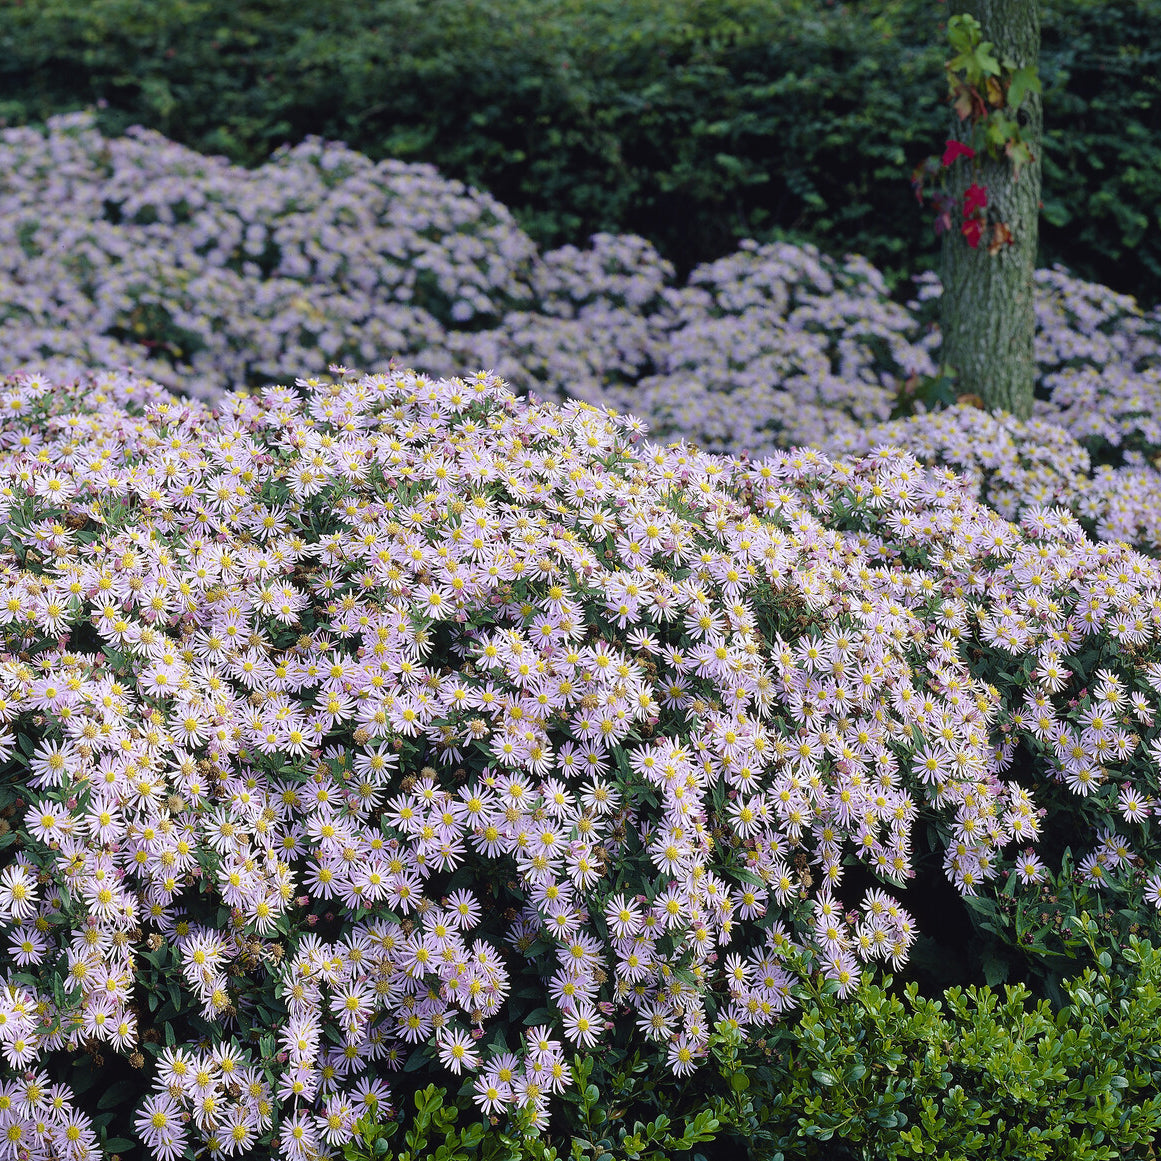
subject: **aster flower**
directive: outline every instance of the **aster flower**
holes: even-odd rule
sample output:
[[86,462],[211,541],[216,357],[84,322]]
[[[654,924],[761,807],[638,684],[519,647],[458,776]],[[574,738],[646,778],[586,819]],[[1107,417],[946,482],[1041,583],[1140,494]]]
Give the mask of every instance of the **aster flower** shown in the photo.
[[564,1030],[567,1037],[585,1049],[595,1046],[604,1027],[595,1008],[587,1004],[578,1004],[564,1013],[563,1021]]
[[1044,879],[1047,870],[1042,860],[1031,851],[1025,851],[1016,862],[1016,872],[1022,885],[1041,883]]
[[696,1066],[696,1056],[700,1054],[696,1051],[694,1045],[686,1033],[679,1033],[671,1043],[668,1052],[668,1063],[675,1076],[682,1077],[691,1074]]
[[333,1096],[326,1101],[324,1112],[314,1118],[317,1129],[329,1145],[340,1145],[352,1138],[354,1130],[354,1112],[343,1097]]
[[474,1090],[477,1103],[484,1114],[488,1115],[502,1111],[504,1107],[512,1098],[511,1086],[501,1081],[493,1068],[489,1067],[477,1079]]
[[147,1097],[135,1122],[135,1131],[144,1144],[163,1161],[169,1161],[180,1156],[188,1144],[181,1123],[179,1106],[169,1095],[157,1093]]
[[458,1076],[464,1068],[475,1069],[479,1064],[479,1056],[473,1047],[470,1035],[459,1031],[451,1031],[438,1038],[440,1058],[442,1063]]
[[37,886],[35,877],[28,867],[16,862],[0,871],[0,915],[12,918],[19,922],[25,920],[33,914],[37,903]]

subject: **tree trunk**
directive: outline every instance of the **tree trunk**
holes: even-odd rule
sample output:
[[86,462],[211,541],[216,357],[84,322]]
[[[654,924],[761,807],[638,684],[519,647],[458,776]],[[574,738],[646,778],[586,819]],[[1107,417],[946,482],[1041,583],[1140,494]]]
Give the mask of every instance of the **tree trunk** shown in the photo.
[[[1031,413],[1036,372],[1033,350],[1034,321],[1033,282],[1038,239],[1043,115],[1041,95],[1031,90],[1022,103],[1018,123],[1034,157],[1014,181],[1012,163],[1003,154],[997,162],[979,150],[980,171],[975,180],[987,190],[987,221],[1006,223],[1013,237],[1012,245],[1003,245],[994,256],[986,249],[992,231],[981,238],[978,248],[971,248],[961,231],[964,193],[973,179],[971,163],[963,159],[950,167],[948,189],[955,199],[951,229],[944,234],[941,253],[942,309],[942,363],[956,369],[958,394],[978,396],[989,411],[1008,411],[1024,419]],[[974,16],[982,25],[982,39],[993,43],[997,60],[1011,58],[1017,67],[1038,66],[1040,34],[1039,0],[951,0],[947,16],[963,13]],[[953,114],[952,136],[969,144],[970,120],[962,122]]]

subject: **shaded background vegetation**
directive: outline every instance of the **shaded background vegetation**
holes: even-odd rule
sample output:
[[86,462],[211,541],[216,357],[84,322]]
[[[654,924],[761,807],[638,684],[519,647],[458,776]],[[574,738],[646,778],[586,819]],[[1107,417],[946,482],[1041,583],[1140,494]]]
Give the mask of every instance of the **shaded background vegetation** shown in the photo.
[[[742,237],[811,241],[830,253],[862,252],[897,285],[905,274],[932,266],[937,248],[929,211],[917,206],[908,181],[914,166],[943,145],[950,115],[941,100],[946,6],[937,0],[506,0],[258,0],[17,0],[0,7],[0,121],[35,124],[53,113],[99,104],[102,127],[113,134],[139,122],[196,149],[255,166],[280,144],[318,133],[371,155],[428,162],[499,197],[542,247],[581,242],[598,230],[641,233],[685,272],[698,262],[722,256]],[[1136,296],[1146,309],[1161,301],[1161,0],[1041,0],[1046,123],[1040,266],[1063,262],[1076,274]]]

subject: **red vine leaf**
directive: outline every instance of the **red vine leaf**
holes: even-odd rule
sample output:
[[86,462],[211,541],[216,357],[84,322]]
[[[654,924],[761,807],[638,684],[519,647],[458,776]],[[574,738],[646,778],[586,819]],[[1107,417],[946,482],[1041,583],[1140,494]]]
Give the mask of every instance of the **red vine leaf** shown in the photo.
[[971,160],[976,156],[974,149],[960,141],[953,139],[949,139],[946,144],[946,148],[941,159],[942,167],[949,167],[959,156],[964,156]]
[[965,217],[969,216],[979,209],[983,209],[987,204],[987,187],[982,187],[974,183],[969,186],[964,195],[964,211]]

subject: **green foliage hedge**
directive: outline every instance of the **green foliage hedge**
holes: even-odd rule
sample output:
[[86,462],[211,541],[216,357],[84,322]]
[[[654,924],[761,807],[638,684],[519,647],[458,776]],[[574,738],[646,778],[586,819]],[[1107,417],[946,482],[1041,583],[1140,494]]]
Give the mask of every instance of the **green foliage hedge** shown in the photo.
[[365,1118],[356,1142],[344,1147],[345,1161],[414,1161],[432,1156],[440,1161],[708,1161],[745,1156],[754,1161],[891,1161],[916,1158],[955,1161],[1145,1161],[1161,1128],[1161,951],[1133,937],[1115,956],[1100,948],[1097,924],[1082,915],[1074,933],[1089,945],[1095,964],[1066,984],[1064,1006],[1057,1011],[1023,987],[949,989],[940,1000],[923,999],[912,984],[899,993],[888,979],[864,987],[850,1000],[839,1002],[832,987],[807,984],[797,990],[803,1013],[767,1038],[747,1045],[722,1024],[710,1041],[719,1074],[708,1092],[700,1075],[686,1086],[703,1089],[686,1108],[689,1093],[661,1108],[657,1088],[632,1059],[619,1065],[576,1056],[573,1067],[583,1084],[567,1117],[572,1135],[546,1138],[517,1119],[507,1125],[480,1123],[471,1111],[461,1125],[455,1095],[431,1085],[398,1108],[394,1120]]
[[[543,246],[581,240],[597,230],[648,236],[682,270],[731,250],[740,236],[811,241],[831,253],[861,252],[896,281],[901,274],[931,265],[937,249],[929,215],[918,208],[907,184],[912,171],[947,135],[949,113],[941,101],[945,6],[933,0],[867,0],[842,6],[823,0],[317,0],[308,5],[272,0],[241,5],[219,0],[25,0],[0,7],[0,119],[15,125],[103,101],[102,126],[115,135],[134,122],[148,125],[185,144],[254,165],[280,145],[317,132],[378,158],[427,161],[498,196]],[[1161,1],[1041,0],[1046,121],[1044,213],[1039,267],[1062,261],[1075,272],[1152,304],[1161,299],[1159,76]]]
[[817,1159],[827,1155],[819,1144],[833,1139],[849,1144],[857,1157],[882,1161],[918,1157],[971,1161],[1121,1161],[1149,1157],[1161,1123],[1161,952],[1133,938],[1116,963],[1108,951],[1096,951],[1097,924],[1085,918],[1096,965],[1064,985],[1068,1003],[1055,1014],[1046,1000],[1036,1001],[1026,987],[948,989],[941,1001],[922,999],[911,985],[901,997],[876,984],[860,991],[858,1002],[845,1009],[823,991],[806,1003],[786,1058],[789,1078],[762,1091],[763,1070],[758,1070],[759,1101],[749,1126],[755,1142],[768,1133],[770,1144],[753,1156]]

